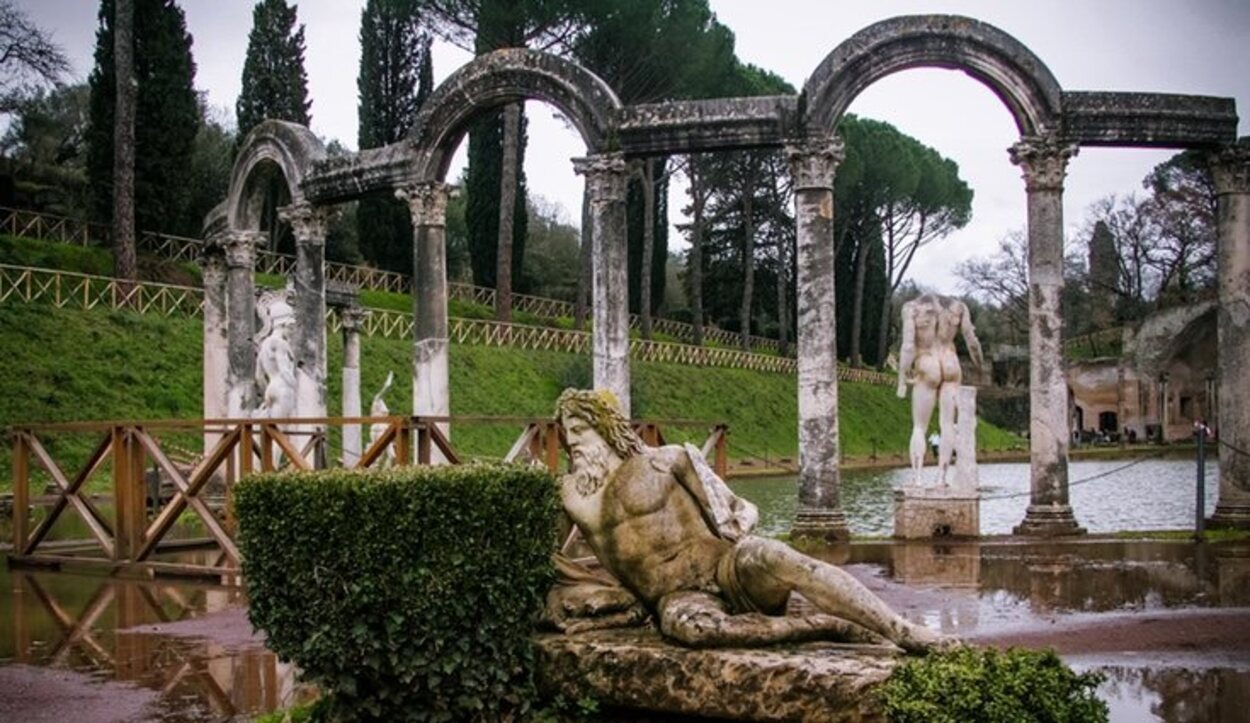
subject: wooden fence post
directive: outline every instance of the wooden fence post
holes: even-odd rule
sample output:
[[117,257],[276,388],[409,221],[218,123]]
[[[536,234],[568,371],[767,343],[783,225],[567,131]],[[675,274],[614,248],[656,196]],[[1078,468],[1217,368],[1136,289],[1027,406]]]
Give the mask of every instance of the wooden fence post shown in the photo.
[[727,425],[717,425],[717,436],[715,448],[715,455],[714,470],[718,476],[725,480],[728,468],[727,457]]
[[29,515],[29,449],[24,436],[27,432],[15,431],[12,438],[12,455],[13,521],[13,548],[16,553],[22,554],[28,538]]

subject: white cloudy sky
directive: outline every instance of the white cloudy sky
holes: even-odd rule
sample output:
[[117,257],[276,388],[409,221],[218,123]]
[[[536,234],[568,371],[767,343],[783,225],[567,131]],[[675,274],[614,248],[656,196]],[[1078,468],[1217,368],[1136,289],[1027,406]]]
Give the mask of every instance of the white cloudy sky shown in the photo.
[[[995,25],[1018,39],[1042,59],[1065,89],[1170,92],[1235,97],[1241,113],[1240,135],[1250,134],[1250,122],[1243,120],[1250,106],[1250,2],[1242,0],[1068,0],[863,0],[710,0],[718,18],[735,32],[739,57],[780,74],[797,88],[838,43],[874,21],[901,14],[946,13],[967,15]],[[910,70],[882,80],[863,93],[849,108],[854,113],[887,121],[958,162],[963,175],[976,192],[972,224],[919,254],[911,272],[918,281],[944,291],[958,291],[951,270],[961,259],[990,252],[1005,231],[1024,226],[1024,186],[1005,151],[1018,137],[1008,112],[986,88],[963,74],[939,70]],[[359,12],[364,0],[303,0],[298,3],[300,21],[306,24],[306,62],[312,99],[312,128],[318,134],[355,147]],[[196,84],[214,105],[234,109],[250,25],[253,0],[183,0],[198,70]],[[1070,164],[1064,212],[1071,233],[1079,228],[1087,206],[1102,195],[1140,190],[1141,177],[1171,153],[1145,150],[1086,149]],[[582,187],[567,161],[585,150],[576,134],[554,118],[550,107],[530,103],[531,137],[526,169],[531,189],[562,204],[576,220]],[[90,69],[98,4],[90,0],[16,0],[20,6],[67,50],[77,75],[85,77]],[[443,78],[470,57],[456,48],[440,45],[435,54],[436,78]],[[685,205],[680,184],[674,184],[671,210]],[[684,245],[674,232],[674,246]]]

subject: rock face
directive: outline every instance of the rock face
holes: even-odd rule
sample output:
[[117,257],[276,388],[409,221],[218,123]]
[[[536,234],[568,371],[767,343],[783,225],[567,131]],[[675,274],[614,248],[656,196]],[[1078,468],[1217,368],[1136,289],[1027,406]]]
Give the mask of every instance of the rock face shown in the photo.
[[653,628],[589,632],[575,635],[545,634],[536,638],[539,685],[547,692],[575,700],[590,695],[604,705],[676,714],[756,721],[884,721],[871,690],[886,679],[901,659],[895,647],[817,643],[762,649],[694,650],[665,642]]

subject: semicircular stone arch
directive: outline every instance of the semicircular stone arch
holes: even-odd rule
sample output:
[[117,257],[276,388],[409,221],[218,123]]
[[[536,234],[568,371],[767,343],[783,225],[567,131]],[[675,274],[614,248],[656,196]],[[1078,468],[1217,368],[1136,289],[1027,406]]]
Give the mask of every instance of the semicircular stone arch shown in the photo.
[[283,178],[292,204],[303,199],[302,184],[314,163],[327,157],[324,145],[307,127],[285,121],[266,120],[256,126],[244,139],[232,170],[225,211],[228,227],[238,230],[255,230],[259,228],[259,202],[266,188],[260,181],[276,171]]
[[527,49],[512,48],[499,50],[480,56],[459,69],[438,86],[423,106],[407,139],[416,153],[414,174],[417,180],[443,180],[452,156],[471,120],[487,110],[517,100],[532,99],[546,102],[560,110],[579,132],[590,154],[609,150],[621,104],[615,93],[604,81],[584,67],[550,54]]
[[1060,128],[1062,89],[1044,63],[1019,41],[994,26],[970,18],[947,15],[898,16],[869,26],[836,47],[820,64],[804,86],[801,104],[808,131],[833,131],[856,96],[873,83],[886,76],[909,68],[932,67],[964,71],[990,88],[1007,107],[1023,137]]

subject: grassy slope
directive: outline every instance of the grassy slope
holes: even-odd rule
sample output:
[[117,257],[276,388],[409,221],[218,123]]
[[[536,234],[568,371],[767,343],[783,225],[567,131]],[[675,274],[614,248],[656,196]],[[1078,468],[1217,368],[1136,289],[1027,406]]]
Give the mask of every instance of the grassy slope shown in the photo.
[[[196,417],[201,413],[201,328],[199,320],[162,318],[117,311],[80,311],[8,302],[0,305],[0,344],[5,352],[0,370],[0,426],[21,422]],[[793,375],[635,362],[632,394],[635,416],[656,419],[691,419],[728,422],[732,457],[794,456],[797,443],[796,387]],[[555,398],[565,387],[590,385],[590,359],[571,354],[453,345],[451,349],[452,413],[459,415],[549,416]],[[844,383],[839,388],[843,455],[866,455],[873,451],[894,453],[906,450],[911,418],[907,402],[896,398],[891,387]],[[405,413],[411,408],[411,342],[365,337],[362,352],[363,409],[390,370],[398,378],[386,401],[394,412]],[[112,258],[107,250],[0,237],[0,263],[48,267],[106,275],[112,271]],[[516,426],[458,425],[451,436],[458,449],[472,455],[503,456],[520,431]],[[340,411],[341,338],[329,337],[330,413]],[[977,434],[981,448],[1000,449],[1021,445],[1019,438],[982,423]],[[366,304],[408,310],[408,296],[365,292]],[[706,429],[665,429],[670,441],[702,441]],[[89,441],[60,441],[56,447],[86,454]],[[452,310],[466,316],[487,315],[467,303]],[[8,470],[8,445],[0,446],[0,469]],[[175,440],[194,448],[195,438]]]

